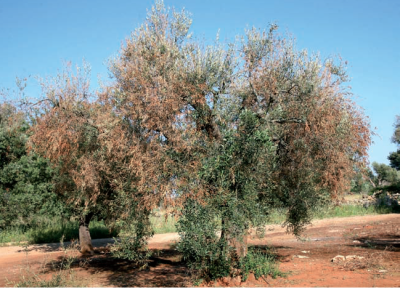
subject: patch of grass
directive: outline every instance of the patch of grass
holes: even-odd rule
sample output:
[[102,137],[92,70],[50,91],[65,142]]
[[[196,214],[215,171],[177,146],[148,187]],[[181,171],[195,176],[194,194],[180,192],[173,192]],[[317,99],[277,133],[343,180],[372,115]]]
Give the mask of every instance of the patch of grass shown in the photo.
[[361,216],[368,215],[386,214],[394,212],[392,208],[383,206],[379,207],[369,206],[371,207],[364,207],[361,205],[342,205],[340,206],[332,206],[325,208],[318,208],[315,212],[314,219],[319,219],[337,217]]
[[273,278],[280,276],[284,277],[284,273],[280,271],[276,262],[276,255],[268,250],[265,252],[260,249],[256,248],[249,248],[248,254],[243,258],[239,262],[239,266],[241,271],[242,277],[242,281],[246,281],[250,272],[254,273],[256,279],[258,279],[262,276],[266,276],[269,275]]
[[278,208],[270,211],[269,216],[269,224],[281,224],[285,221],[286,217],[287,210],[284,208]]
[[344,196],[344,198],[346,201],[350,201],[359,200],[362,198],[362,194],[360,193],[355,193],[351,194],[348,194]]
[[[374,207],[376,206],[364,207],[361,205],[343,205],[339,206],[329,205],[331,206],[320,207],[315,209],[313,215],[313,220],[318,220],[328,218],[340,217],[361,216],[370,215],[387,214],[397,212],[397,209],[393,207],[382,206]],[[269,221],[270,224],[280,224],[284,222],[286,217],[286,209],[275,209],[270,212]]]
[[28,238],[27,237],[26,230],[25,232],[22,228],[16,227],[11,227],[13,228],[4,229],[0,229],[0,246],[9,244],[10,243],[20,244],[22,242],[27,242]]
[[[64,223],[60,220],[57,220],[52,223],[46,223],[41,226],[25,230],[17,227],[7,229],[0,231],[0,244],[11,243],[16,243],[27,242],[31,244],[42,243],[52,243],[59,242],[62,236],[67,241],[73,240],[79,238],[79,226],[78,222],[73,222],[71,221]],[[93,220],[89,226],[92,239],[115,237],[119,234],[116,230],[111,231],[105,226],[103,221],[99,221]]]
[[[65,224],[58,223],[54,225],[41,228],[32,229],[29,233],[29,243],[49,243],[58,242],[63,235],[66,241],[74,240],[79,238],[79,224],[76,222],[69,222]],[[114,230],[110,232],[110,230],[106,227],[102,221],[95,221],[97,220],[91,222],[89,226],[91,238],[94,239],[105,238],[109,238],[117,236],[118,232]]]

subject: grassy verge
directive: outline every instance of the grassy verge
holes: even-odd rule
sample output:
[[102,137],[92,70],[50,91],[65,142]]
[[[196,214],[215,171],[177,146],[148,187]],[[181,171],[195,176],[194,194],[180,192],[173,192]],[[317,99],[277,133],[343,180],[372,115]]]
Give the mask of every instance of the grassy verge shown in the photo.
[[[316,209],[313,214],[313,220],[318,220],[328,218],[340,217],[361,216],[370,215],[387,214],[396,212],[393,208],[387,207],[377,207],[371,206],[366,208],[361,205],[342,205],[340,206],[331,206],[321,207]],[[285,221],[286,210],[284,209],[274,209],[270,214],[270,224],[280,224]]]
[[317,209],[314,215],[314,219],[320,219],[338,217],[363,216],[368,215],[388,214],[394,212],[393,208],[387,207],[377,207],[371,206],[366,208],[360,205],[343,205],[341,206],[335,206],[337,207],[332,206],[325,209],[323,208]]
[[[57,219],[54,223],[47,223],[40,227],[32,228],[24,231],[23,229],[16,227],[5,230],[0,232],[0,245],[10,243],[17,243],[26,242],[34,244],[39,243],[51,243],[59,242],[64,235],[64,241],[76,240],[79,236],[79,226],[77,222],[68,222],[64,223]],[[90,232],[92,239],[107,238],[117,236],[118,232],[109,230],[102,221],[95,221],[90,222]]]
[[[9,243],[19,243],[23,242],[34,243],[45,243],[58,242],[63,235],[66,242],[74,239],[78,239],[79,233],[79,227],[77,222],[71,222],[63,223],[59,220],[52,223],[47,223],[41,227],[37,228],[33,228],[25,231],[18,227],[5,230],[0,230],[0,246]],[[314,220],[337,217],[344,217],[369,215],[386,214],[395,212],[393,208],[387,207],[372,207],[365,208],[360,205],[343,205],[341,206],[329,206],[316,209],[314,213]],[[150,218],[155,234],[176,232],[176,221],[175,217],[169,216],[166,220],[164,215],[160,212],[156,212],[156,214]],[[92,239],[115,237],[119,234],[116,230],[111,231],[106,227],[102,221],[92,221],[90,225],[90,231]],[[281,224],[285,219],[286,212],[285,209],[273,209],[270,214],[270,224]]]

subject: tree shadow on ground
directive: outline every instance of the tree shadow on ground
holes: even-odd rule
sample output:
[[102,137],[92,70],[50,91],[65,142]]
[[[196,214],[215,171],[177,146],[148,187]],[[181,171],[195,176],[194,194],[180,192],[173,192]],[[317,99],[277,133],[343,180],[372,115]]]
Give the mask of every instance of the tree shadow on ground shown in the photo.
[[[70,267],[75,268],[79,268],[83,269],[92,275],[99,274],[103,277],[105,276],[107,281],[107,286],[124,287],[186,287],[191,285],[191,278],[185,265],[181,260],[179,253],[175,250],[163,250],[155,253],[147,262],[147,267],[130,261],[125,259],[113,258],[110,253],[102,253],[89,257],[77,257]],[[49,273],[62,266],[63,261],[63,257],[59,257],[58,260],[48,265],[44,273]]]
[[[25,248],[17,251],[18,252],[28,252],[35,251],[47,253],[55,252],[64,250],[64,247],[68,249],[72,247],[78,246],[79,248],[78,241],[76,240],[71,240],[73,241],[69,241],[63,242],[63,244],[59,243],[55,243],[35,244],[30,246],[24,247]],[[103,239],[98,239],[92,240],[92,245],[97,248],[101,247],[105,247],[109,245],[114,243],[114,239],[110,238],[105,238]]]
[[353,239],[361,243],[360,244],[354,245],[349,245],[352,247],[358,247],[370,249],[375,249],[388,251],[395,252],[400,252],[400,235],[393,234],[391,235],[383,235],[378,237],[376,236],[364,236],[360,238]]
[[258,245],[249,245],[248,250],[251,251],[260,251],[265,254],[274,259],[275,263],[276,262],[288,261],[290,259],[291,255],[280,254],[278,253],[278,249],[292,249],[292,247],[282,246],[276,246]]

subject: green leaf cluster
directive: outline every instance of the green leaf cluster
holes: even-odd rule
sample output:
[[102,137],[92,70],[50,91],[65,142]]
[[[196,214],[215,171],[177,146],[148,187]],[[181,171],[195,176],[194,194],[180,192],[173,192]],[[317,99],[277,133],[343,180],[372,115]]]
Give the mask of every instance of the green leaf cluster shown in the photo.
[[26,151],[26,143],[28,139],[28,132],[29,126],[21,114],[16,111],[11,105],[5,103],[0,105],[2,110],[2,115],[0,119],[0,228],[4,228],[12,226],[20,226],[27,228],[37,225],[41,222],[42,217],[67,214],[67,210],[54,193],[52,181],[53,177],[56,173],[56,170],[52,168],[47,160],[33,153],[29,154]]

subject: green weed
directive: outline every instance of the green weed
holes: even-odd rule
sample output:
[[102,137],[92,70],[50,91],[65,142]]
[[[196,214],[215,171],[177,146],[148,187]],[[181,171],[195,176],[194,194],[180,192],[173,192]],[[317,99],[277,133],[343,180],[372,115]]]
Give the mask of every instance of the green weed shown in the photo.
[[256,279],[258,279],[262,276],[270,275],[273,279],[279,276],[284,276],[284,273],[279,270],[276,261],[276,256],[272,253],[268,251],[265,252],[260,249],[256,248],[249,248],[248,254],[243,258],[239,262],[239,267],[241,271],[242,277],[242,281],[246,281],[250,272],[254,273]]

